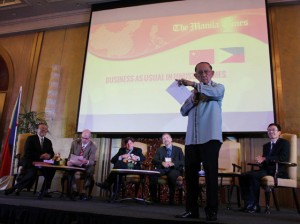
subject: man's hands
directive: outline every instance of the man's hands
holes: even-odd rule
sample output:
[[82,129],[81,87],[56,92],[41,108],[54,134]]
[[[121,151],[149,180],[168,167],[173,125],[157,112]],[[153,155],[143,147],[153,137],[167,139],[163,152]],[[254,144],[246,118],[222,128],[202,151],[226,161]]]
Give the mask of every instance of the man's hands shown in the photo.
[[42,155],[41,153],[40,159],[47,160],[49,160],[51,156],[50,154],[44,153]]
[[184,79],[175,79],[178,83],[179,87],[180,85],[189,86],[195,87],[193,86],[195,86],[195,82]]
[[120,156],[122,157],[120,158],[125,159],[129,159],[135,162],[137,162],[139,160],[139,156],[137,156],[133,154],[124,154]]
[[255,159],[256,162],[260,164],[265,161],[266,158],[261,156],[257,156]]
[[163,167],[168,168],[174,166],[174,163],[172,162],[162,162]]
[[130,154],[125,154],[121,155],[121,158],[126,159],[130,157]]

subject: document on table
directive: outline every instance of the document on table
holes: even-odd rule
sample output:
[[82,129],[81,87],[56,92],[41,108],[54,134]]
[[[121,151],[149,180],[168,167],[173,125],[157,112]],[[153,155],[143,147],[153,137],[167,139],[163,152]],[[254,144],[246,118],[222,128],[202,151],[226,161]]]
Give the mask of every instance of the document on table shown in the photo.
[[51,160],[43,160],[44,163],[53,164],[54,164],[54,161],[50,159]]
[[176,100],[181,104],[183,104],[188,97],[192,94],[190,90],[185,86],[183,85],[179,86],[177,81],[175,81],[165,90]]
[[72,163],[72,164],[81,165],[82,165],[83,156],[79,156],[72,154],[71,153],[70,160]]

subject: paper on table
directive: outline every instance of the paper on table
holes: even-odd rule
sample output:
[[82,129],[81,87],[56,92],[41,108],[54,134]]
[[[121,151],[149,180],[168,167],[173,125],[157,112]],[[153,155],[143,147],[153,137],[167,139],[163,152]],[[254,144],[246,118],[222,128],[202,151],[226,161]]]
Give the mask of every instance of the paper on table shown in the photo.
[[183,104],[188,97],[192,94],[190,90],[185,86],[183,85],[179,86],[177,81],[174,81],[166,90],[169,94],[175,98],[180,104]]
[[50,159],[51,160],[43,160],[44,163],[53,164],[54,162],[54,161]]
[[73,164],[78,164],[78,165],[82,163],[83,156],[79,156],[72,154],[71,153],[70,160]]

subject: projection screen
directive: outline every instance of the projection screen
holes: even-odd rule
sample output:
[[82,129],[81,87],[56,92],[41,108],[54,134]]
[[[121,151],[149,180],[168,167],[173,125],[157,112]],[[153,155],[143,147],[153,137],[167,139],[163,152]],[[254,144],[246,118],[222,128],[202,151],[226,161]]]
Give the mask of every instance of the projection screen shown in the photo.
[[93,132],[106,134],[121,133],[160,133],[164,132],[179,133],[186,132],[187,118],[181,116],[180,111],[181,104],[172,97],[166,90],[175,79],[183,78],[196,81],[193,75],[195,66],[198,62],[206,61],[211,63],[215,72],[213,81],[221,83],[225,86],[225,94],[222,106],[223,114],[223,132],[237,133],[265,131],[268,124],[274,121],[274,111],[266,10],[264,0],[186,0],[131,6],[121,3],[112,2],[110,7],[109,2],[93,8],[102,9],[92,12],[82,85],[77,128],[78,133],[87,128]]

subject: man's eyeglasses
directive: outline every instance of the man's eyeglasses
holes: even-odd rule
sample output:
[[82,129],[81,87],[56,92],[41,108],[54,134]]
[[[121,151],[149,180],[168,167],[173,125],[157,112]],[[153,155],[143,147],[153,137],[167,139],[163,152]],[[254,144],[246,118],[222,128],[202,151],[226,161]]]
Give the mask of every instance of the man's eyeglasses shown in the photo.
[[201,75],[205,74],[206,74],[206,75],[210,73],[211,72],[213,71],[209,70],[204,70],[202,71],[198,71],[194,74],[197,75],[203,76]]
[[89,140],[90,138],[81,137],[81,139]]
[[275,129],[268,129],[267,132],[277,132],[279,130]]

